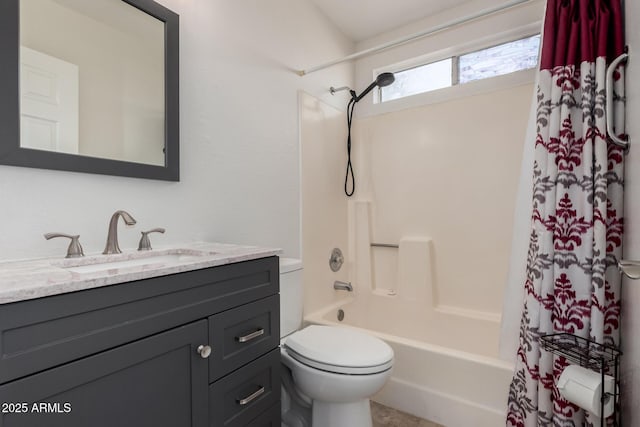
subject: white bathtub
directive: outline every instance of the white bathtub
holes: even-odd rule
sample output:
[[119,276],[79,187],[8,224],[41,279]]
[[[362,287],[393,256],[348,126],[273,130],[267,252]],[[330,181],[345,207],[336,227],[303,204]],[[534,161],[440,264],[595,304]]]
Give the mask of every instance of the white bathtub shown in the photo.
[[[314,324],[349,326],[364,330],[386,341],[394,349],[395,357],[392,377],[385,387],[373,399],[383,404],[441,424],[447,427],[496,427],[504,425],[508,389],[513,369],[512,365],[497,358],[499,323],[495,319],[467,316],[442,310],[427,310],[420,304],[398,298],[365,293],[356,299],[351,298],[322,311],[306,316],[304,321]],[[344,321],[338,321],[337,315],[339,309],[344,310]]]

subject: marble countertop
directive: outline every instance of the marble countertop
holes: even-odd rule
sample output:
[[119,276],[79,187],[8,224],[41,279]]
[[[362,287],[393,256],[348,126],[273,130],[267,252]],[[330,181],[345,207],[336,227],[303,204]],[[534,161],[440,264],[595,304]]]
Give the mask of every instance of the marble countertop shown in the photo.
[[205,242],[198,242],[155,249],[151,251],[141,251],[131,250],[115,255],[90,255],[79,258],[49,258],[0,262],[0,304],[8,303],[83,290],[138,280],[233,263],[276,255],[281,253],[280,249]]

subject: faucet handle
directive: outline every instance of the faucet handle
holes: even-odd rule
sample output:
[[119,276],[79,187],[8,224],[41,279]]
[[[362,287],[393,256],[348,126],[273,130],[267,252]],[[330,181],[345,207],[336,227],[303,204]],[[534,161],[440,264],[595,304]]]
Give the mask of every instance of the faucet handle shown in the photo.
[[163,228],[155,228],[150,230],[141,232],[142,236],[139,243],[138,251],[150,250],[152,249],[148,235],[148,234],[156,232],[161,233],[165,233],[165,229]]
[[53,238],[61,237],[68,238],[71,240],[67,250],[66,258],[71,258],[80,257],[84,256],[83,249],[79,241],[80,235],[70,235],[62,233],[48,233],[44,235],[45,239],[49,240]]

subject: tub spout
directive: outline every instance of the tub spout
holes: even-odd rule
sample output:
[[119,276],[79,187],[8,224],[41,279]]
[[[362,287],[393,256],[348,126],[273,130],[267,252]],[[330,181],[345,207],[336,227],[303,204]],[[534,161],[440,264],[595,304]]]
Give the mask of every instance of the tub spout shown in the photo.
[[335,281],[333,286],[335,290],[344,290],[349,292],[353,292],[353,288],[350,282]]

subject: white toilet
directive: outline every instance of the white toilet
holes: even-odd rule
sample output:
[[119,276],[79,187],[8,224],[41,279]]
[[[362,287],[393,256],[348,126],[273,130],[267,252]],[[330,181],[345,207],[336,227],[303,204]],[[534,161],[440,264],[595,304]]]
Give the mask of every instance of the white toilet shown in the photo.
[[313,325],[300,329],[302,322],[303,290],[302,285],[302,265],[300,260],[280,257],[280,298],[282,381],[282,425],[288,427],[372,427],[369,398],[383,387],[390,375],[393,362],[393,350],[384,341],[349,328]]

